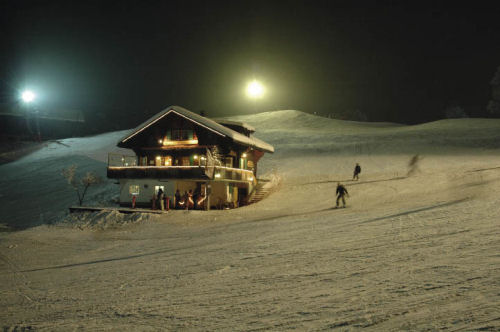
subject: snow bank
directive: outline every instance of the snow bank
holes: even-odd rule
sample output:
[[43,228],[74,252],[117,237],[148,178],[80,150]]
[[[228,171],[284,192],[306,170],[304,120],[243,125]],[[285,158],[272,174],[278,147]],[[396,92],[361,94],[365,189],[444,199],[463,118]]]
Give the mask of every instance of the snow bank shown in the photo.
[[64,218],[60,225],[66,224],[74,228],[77,228],[82,230],[86,229],[95,230],[114,229],[133,224],[140,224],[149,221],[157,220],[159,218],[155,215],[138,213],[128,214],[123,214],[115,210],[109,211],[104,210],[99,212],[77,213],[70,214]]

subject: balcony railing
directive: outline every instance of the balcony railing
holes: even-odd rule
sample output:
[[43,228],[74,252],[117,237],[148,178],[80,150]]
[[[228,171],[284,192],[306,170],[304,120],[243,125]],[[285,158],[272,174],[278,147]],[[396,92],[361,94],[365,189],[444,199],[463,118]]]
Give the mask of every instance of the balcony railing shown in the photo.
[[122,167],[133,166],[137,166],[138,164],[137,160],[138,160],[136,156],[130,156],[126,155],[114,154],[110,153],[109,155],[108,153],[108,167],[113,166]]
[[193,166],[148,166],[138,165],[136,156],[126,156],[110,154],[108,157],[108,163],[107,174],[108,178],[148,178],[193,179],[227,180],[240,181],[248,181],[253,182],[255,181],[253,172],[249,170],[213,165]]

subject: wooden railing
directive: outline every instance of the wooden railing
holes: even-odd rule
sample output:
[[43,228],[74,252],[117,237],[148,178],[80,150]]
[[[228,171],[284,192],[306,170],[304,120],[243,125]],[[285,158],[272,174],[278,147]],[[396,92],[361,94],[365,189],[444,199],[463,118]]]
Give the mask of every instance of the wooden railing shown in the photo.
[[126,156],[111,154],[108,157],[108,163],[107,174],[108,178],[167,178],[190,179],[230,180],[236,181],[255,182],[253,171],[248,170],[221,166],[147,166],[138,165],[136,156]]

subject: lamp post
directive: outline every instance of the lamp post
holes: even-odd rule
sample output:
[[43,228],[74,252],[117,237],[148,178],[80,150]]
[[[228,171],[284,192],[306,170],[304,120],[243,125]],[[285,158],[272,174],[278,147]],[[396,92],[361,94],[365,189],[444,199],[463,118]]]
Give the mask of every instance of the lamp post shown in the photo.
[[[29,111],[31,110],[30,107],[35,100],[36,98],[36,94],[30,90],[26,90],[22,92],[21,97],[22,101],[27,105]],[[40,131],[39,122],[38,112],[33,106],[33,111],[35,114],[35,118],[37,134],[37,138],[36,138],[40,143],[41,139],[41,135]],[[28,117],[26,117],[27,121],[28,124]]]
[[249,82],[246,88],[246,92],[247,96],[253,100],[253,104],[254,112],[256,112],[256,103],[257,99],[261,99],[264,95],[265,93],[265,89],[263,85],[258,81],[254,79],[253,81]]

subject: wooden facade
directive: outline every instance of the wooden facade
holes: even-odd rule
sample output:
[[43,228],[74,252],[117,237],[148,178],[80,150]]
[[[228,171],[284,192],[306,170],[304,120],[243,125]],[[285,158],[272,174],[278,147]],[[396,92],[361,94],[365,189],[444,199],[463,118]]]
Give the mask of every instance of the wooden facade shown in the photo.
[[190,192],[203,203],[196,207],[204,209],[243,206],[257,184],[257,164],[265,152],[274,152],[274,147],[253,137],[254,128],[245,124],[222,120],[218,122],[189,111],[179,106],[171,106],[138,126],[118,142],[119,147],[131,149],[135,155],[124,156],[110,154],[108,160],[107,177],[120,180],[120,206],[130,206],[133,200],[137,206],[151,207],[153,199],[160,187],[168,198],[171,207],[178,203],[174,198],[177,191],[182,195]]

